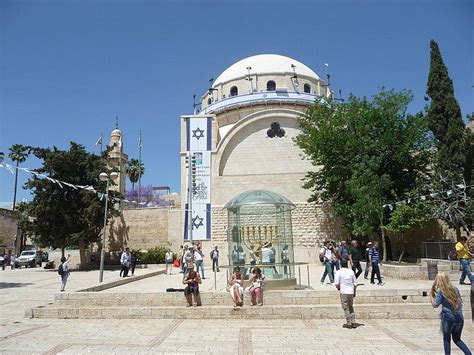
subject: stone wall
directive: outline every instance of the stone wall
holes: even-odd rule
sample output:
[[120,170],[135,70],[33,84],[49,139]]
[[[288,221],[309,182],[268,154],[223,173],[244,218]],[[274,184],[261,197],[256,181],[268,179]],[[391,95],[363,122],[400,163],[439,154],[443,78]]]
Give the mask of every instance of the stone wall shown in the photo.
[[11,250],[13,254],[15,251],[15,241],[17,230],[17,223],[16,214],[13,210],[5,209],[0,208],[0,253],[7,252]]

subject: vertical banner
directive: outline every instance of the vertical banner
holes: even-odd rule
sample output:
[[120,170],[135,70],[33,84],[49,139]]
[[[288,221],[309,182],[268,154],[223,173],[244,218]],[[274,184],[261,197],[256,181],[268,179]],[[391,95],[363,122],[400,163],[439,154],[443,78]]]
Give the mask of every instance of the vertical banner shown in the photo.
[[190,237],[188,232],[189,226],[189,195],[191,192],[192,200],[191,208],[192,210],[192,237],[193,241],[204,240],[211,240],[211,202],[210,198],[211,184],[211,171],[212,129],[212,117],[194,116],[189,116],[185,118],[186,122],[186,142],[187,156],[194,157],[196,164],[195,180],[196,186],[193,193],[192,188],[189,189],[189,178],[190,160],[186,170],[186,193],[185,218],[184,239],[188,241]]

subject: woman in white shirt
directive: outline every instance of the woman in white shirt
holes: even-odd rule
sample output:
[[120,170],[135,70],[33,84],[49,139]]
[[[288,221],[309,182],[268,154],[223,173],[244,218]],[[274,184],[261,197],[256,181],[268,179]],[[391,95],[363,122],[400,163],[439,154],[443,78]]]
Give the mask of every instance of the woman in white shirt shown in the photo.
[[229,282],[230,286],[231,284],[230,293],[234,303],[234,307],[240,306],[241,308],[243,305],[243,277],[241,273],[240,274],[240,269],[238,266],[234,268],[234,272]]
[[170,275],[172,272],[173,264],[173,260],[174,256],[172,251],[170,250],[172,249],[168,249],[168,251],[165,255],[166,273],[168,275]]

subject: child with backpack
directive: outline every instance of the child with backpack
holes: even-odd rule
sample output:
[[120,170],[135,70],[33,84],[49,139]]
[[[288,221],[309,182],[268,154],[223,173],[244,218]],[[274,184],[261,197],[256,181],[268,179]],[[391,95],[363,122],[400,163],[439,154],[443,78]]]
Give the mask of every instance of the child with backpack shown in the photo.
[[63,256],[61,259],[61,263],[58,267],[58,274],[60,275],[61,279],[61,286],[60,290],[61,292],[65,291],[65,288],[70,271],[69,273],[69,271],[68,264],[70,260],[71,256],[69,253],[67,259]]

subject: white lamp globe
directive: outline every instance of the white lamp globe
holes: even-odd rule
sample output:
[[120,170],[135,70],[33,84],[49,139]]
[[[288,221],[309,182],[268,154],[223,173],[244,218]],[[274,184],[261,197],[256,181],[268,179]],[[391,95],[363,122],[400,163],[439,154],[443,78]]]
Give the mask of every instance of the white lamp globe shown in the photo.
[[117,172],[113,172],[110,174],[110,178],[115,181],[116,180],[118,179],[119,175]]
[[100,173],[99,178],[99,180],[103,181],[107,181],[108,179],[108,175],[105,173]]

